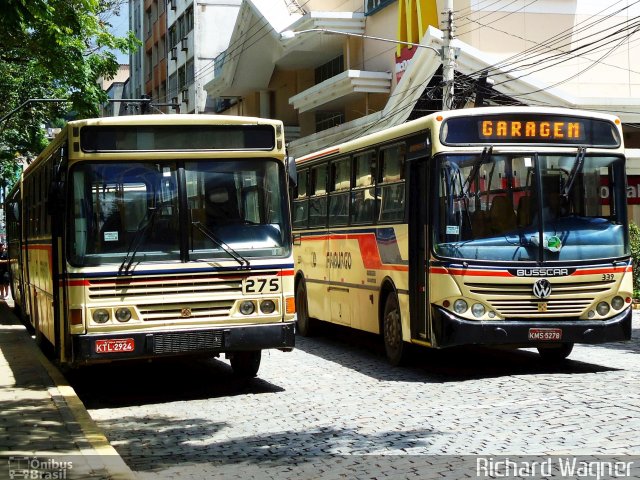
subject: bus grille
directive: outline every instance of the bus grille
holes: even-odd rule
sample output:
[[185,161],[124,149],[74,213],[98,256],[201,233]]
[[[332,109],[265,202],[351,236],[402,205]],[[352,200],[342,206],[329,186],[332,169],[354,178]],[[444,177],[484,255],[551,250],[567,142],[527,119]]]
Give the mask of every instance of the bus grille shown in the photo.
[[158,295],[207,294],[235,294],[242,291],[242,277],[218,277],[214,278],[208,277],[199,278],[195,277],[170,277],[158,279],[150,278],[144,281],[110,280],[91,281],[89,287],[89,296],[90,300],[119,299],[123,297]]
[[[141,320],[155,322],[180,320],[189,321],[219,320],[229,316],[235,300],[242,296],[242,283],[244,276],[236,274],[222,275],[215,276],[207,275],[195,275],[137,278],[126,278],[89,280],[88,297],[91,302],[112,303],[136,306]],[[268,275],[273,272],[264,272]]]
[[[600,282],[588,282],[552,283],[552,292],[549,298],[542,300],[533,296],[532,291],[533,284],[514,284],[464,283],[470,293],[482,296],[503,318],[534,317],[554,317],[560,315],[575,317],[582,315],[587,308],[591,305],[597,297],[611,290],[615,285],[615,281],[602,281]],[[546,303],[545,309],[538,308],[541,303]]]
[[221,348],[223,341],[223,332],[203,331],[201,332],[163,332],[154,334],[153,352],[157,354],[176,353],[206,351],[213,351]]

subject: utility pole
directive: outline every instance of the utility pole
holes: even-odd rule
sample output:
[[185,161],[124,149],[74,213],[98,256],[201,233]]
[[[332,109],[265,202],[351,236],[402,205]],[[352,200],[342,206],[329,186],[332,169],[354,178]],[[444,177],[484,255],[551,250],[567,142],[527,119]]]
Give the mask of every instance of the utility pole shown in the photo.
[[455,57],[454,49],[450,46],[453,39],[453,0],[446,0],[446,5],[444,14],[446,17],[445,21],[446,27],[444,33],[442,54],[443,76],[443,89],[442,110],[449,110],[453,107],[454,93],[454,79]]

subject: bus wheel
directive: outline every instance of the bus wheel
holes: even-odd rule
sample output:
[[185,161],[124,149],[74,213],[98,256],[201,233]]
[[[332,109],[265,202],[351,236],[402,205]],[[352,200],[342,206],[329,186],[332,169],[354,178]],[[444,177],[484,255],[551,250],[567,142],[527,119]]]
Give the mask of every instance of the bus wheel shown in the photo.
[[308,310],[308,304],[305,281],[301,280],[296,289],[295,297],[297,317],[297,332],[304,337],[310,336],[313,332],[312,321],[309,317]]
[[405,359],[405,347],[402,336],[401,318],[397,296],[393,292],[387,296],[384,310],[383,323],[383,336],[386,355],[390,363],[395,366],[401,365]]
[[261,362],[261,350],[255,351],[246,351],[234,352],[230,359],[231,366],[233,370],[234,375],[245,378],[251,378],[256,376]]
[[552,347],[538,347],[537,349],[541,358],[545,361],[552,362],[557,362],[565,360],[569,356],[573,349],[574,343],[564,343],[560,345]]

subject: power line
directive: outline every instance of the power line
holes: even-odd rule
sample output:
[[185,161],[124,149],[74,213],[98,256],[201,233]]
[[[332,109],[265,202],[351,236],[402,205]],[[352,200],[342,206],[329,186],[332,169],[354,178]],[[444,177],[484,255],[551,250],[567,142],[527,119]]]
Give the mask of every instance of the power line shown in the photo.
[[[541,52],[544,48],[545,51],[562,48],[568,44],[553,46],[577,33],[585,32],[592,27],[592,26],[612,17],[621,12],[640,2],[640,0],[636,1],[632,4],[622,8],[607,15],[603,19],[597,17],[610,8],[625,0],[618,0],[615,4],[604,9],[572,27],[566,29],[525,50],[500,61],[488,67],[478,70],[475,74],[479,75],[485,72],[489,73],[493,70],[501,69],[522,61],[529,61],[533,58],[542,54],[531,56],[537,52]],[[586,24],[577,29],[576,26]]]

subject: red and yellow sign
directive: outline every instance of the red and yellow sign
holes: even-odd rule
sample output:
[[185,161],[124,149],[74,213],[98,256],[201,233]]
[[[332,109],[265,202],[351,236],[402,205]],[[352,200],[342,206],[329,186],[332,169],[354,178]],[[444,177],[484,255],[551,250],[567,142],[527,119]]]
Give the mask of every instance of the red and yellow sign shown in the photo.
[[[439,28],[438,13],[436,0],[398,0],[398,42],[420,43],[429,25]],[[399,43],[396,52],[396,80],[399,81],[402,76],[415,52],[415,48],[411,46],[404,46]]]

